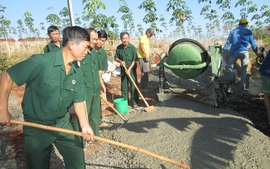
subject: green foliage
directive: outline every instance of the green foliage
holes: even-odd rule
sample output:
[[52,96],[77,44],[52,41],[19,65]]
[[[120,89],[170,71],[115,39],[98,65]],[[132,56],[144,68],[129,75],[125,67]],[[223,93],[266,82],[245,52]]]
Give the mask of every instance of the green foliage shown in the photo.
[[61,22],[61,20],[58,15],[54,14],[50,14],[46,17],[46,21],[49,23],[51,24],[49,25],[54,25],[59,26]]
[[270,44],[270,37],[267,37],[262,40],[264,40],[266,44]]
[[0,37],[2,37],[6,39],[8,36],[8,30],[10,26],[11,22],[11,21],[5,18],[3,14],[2,15],[1,13],[5,13],[5,10],[7,8],[1,5],[0,6],[0,14],[1,14],[0,16]]
[[104,1],[101,0],[84,0],[82,1],[84,5],[85,4],[84,10],[88,11],[87,12],[87,15],[90,16],[93,14],[94,15],[95,15],[97,10],[101,8],[104,9],[106,9],[106,4],[102,2]]
[[174,11],[172,13],[172,18],[170,19],[170,23],[176,22],[174,23],[177,25],[183,25],[179,22],[181,21],[183,23],[185,20],[190,21],[194,18],[191,16],[192,12],[191,11],[184,0],[169,0],[166,11],[169,12],[170,10]]
[[[201,15],[203,15],[205,20],[205,25],[202,25],[207,32],[207,36],[203,35],[202,27],[193,22],[192,11],[186,4],[187,0],[168,0],[167,7],[164,12],[168,12],[171,14],[171,18],[158,17],[156,13],[157,12],[156,3],[161,2],[156,0],[145,0],[137,7],[146,12],[142,21],[155,29],[157,34],[164,33],[164,36],[175,34],[183,36],[189,35],[194,33],[194,38],[209,38],[216,37],[216,32],[226,34],[231,29],[237,25],[236,14],[231,12],[230,8],[238,8],[240,16],[254,22],[257,29],[261,28],[270,23],[270,12],[269,5],[258,6],[255,0],[238,0],[234,1],[230,0],[198,0],[197,3],[202,4],[201,11]],[[103,29],[110,34],[110,38],[118,38],[119,25],[117,23],[115,16],[107,16],[103,14],[103,10],[106,10],[107,7],[103,0],[82,0],[83,7],[82,16],[75,14],[75,25],[79,25],[86,28],[89,27],[93,27],[98,30]],[[31,13],[27,11],[23,14],[22,18],[17,21],[18,27],[11,27],[11,21],[5,18],[4,15],[6,8],[0,4],[0,37],[5,38],[9,38],[18,34],[19,38],[32,37],[39,37],[46,29],[43,22],[38,25],[39,29],[34,26],[34,19]],[[132,12],[127,4],[127,0],[118,0],[119,4],[119,9],[116,9],[118,13],[122,13],[121,19],[124,25],[123,30],[129,32],[131,36],[134,35],[139,36],[143,32],[145,28],[138,27],[137,23],[135,23]],[[57,14],[52,13],[53,7],[49,7],[46,9],[51,10],[50,14],[46,17],[46,21],[52,25],[58,26],[60,30],[70,24],[68,7],[63,7]],[[264,34],[255,30],[255,36],[259,38],[264,38]],[[174,27],[175,25],[177,29],[167,33],[168,27]],[[179,37],[171,36],[175,38]]]
[[62,29],[63,28],[64,28],[68,26],[70,26],[71,22],[70,24],[69,12],[67,7],[64,7],[59,13],[59,14],[62,18],[60,22],[61,22]]
[[155,2],[151,0],[146,0],[137,8],[141,9],[145,9],[146,12],[156,11]]
[[0,53],[0,72],[3,72],[1,71],[6,70],[9,66],[7,62],[7,58],[8,60],[6,53]]
[[117,12],[118,13],[123,13],[122,17],[121,18],[121,19],[123,22],[124,31],[129,31],[132,38],[132,36],[134,27],[134,23],[133,14],[129,8],[126,3],[126,1],[119,1],[119,6],[120,6]]
[[125,13],[129,13],[130,11],[130,9],[126,6],[120,6],[120,7],[117,12],[117,13],[120,12]]

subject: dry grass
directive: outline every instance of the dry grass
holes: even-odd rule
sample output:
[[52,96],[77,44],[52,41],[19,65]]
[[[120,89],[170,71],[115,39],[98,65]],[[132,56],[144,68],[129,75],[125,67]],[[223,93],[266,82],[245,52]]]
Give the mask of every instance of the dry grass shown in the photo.
[[[10,58],[16,60],[15,63],[18,60],[23,60],[35,54],[43,53],[43,49],[48,42],[49,41],[43,40],[39,40],[41,41],[30,41],[20,42],[18,41],[14,42],[10,42],[8,43],[10,48]],[[150,38],[151,56],[158,54],[167,53],[170,47],[170,46],[174,41],[175,40],[162,39],[158,40],[154,38]],[[111,41],[113,40],[109,40],[105,42],[104,48],[107,52],[109,61],[112,61],[114,56],[116,47],[120,44],[122,44],[120,40]],[[226,40],[227,39],[217,40],[212,39],[208,40],[196,40],[199,42],[207,49],[210,45],[215,43],[218,42],[223,45],[225,44]],[[6,55],[8,58],[8,50],[7,46],[5,42],[0,42],[0,53]],[[131,39],[131,43],[136,47],[138,47],[139,43],[139,39]],[[256,45],[260,46],[264,44],[262,40],[259,40],[255,42],[258,44]]]
[[[10,51],[10,58],[14,58],[12,57],[19,58],[27,58],[34,54],[36,54],[43,53],[43,49],[48,42],[49,41],[42,40],[40,41],[30,41],[20,42],[18,41],[14,42],[10,42],[8,43]],[[0,52],[3,53],[5,53],[9,58],[8,53],[8,47],[6,43],[4,42],[0,42]]]

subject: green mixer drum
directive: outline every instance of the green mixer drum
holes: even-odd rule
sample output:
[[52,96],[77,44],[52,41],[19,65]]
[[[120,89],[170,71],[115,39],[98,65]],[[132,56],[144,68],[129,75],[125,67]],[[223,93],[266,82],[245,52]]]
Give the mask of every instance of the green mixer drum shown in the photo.
[[[205,71],[210,61],[208,53],[204,47],[203,45],[202,45],[198,42],[194,40],[186,38],[184,38],[176,41],[172,44],[169,50],[168,58],[166,62],[169,66],[175,65],[179,65],[180,68],[177,69],[171,69],[174,74],[182,78],[189,79],[197,77],[199,75]],[[203,63],[206,62],[205,66],[199,69],[194,69],[193,67],[201,64]],[[182,64],[184,68],[181,68]]]

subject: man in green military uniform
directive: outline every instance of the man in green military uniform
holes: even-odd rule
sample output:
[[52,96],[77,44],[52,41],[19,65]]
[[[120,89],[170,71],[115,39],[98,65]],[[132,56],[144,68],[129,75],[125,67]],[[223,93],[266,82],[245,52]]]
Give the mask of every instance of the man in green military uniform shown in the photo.
[[[131,98],[129,102],[132,104],[133,108],[137,108],[139,100],[138,93],[134,85],[130,80],[127,74],[130,74],[137,86],[136,60],[137,61],[138,60],[136,47],[130,43],[129,44],[130,39],[129,34],[128,32],[121,32],[120,37],[122,42],[123,43],[117,46],[115,57],[114,55],[115,61],[116,61],[120,63],[121,67],[121,89],[123,97],[124,97],[128,100],[129,100],[128,89],[129,84],[131,88]],[[126,72],[124,68],[123,69],[124,64],[126,66],[127,70]]]
[[[86,87],[88,98],[86,102],[87,109],[89,122],[96,136],[99,136],[99,126],[101,118],[100,118],[102,114],[101,109],[101,99],[100,97],[101,91],[104,92],[106,91],[106,88],[99,73],[100,68],[99,67],[98,54],[94,47],[97,41],[98,37],[98,35],[95,29],[91,28],[87,30],[90,35],[90,46],[91,48],[89,52],[86,56],[80,63],[80,65],[83,71],[84,75],[84,79]],[[77,125],[75,124],[75,126],[79,126]]]
[[[104,44],[107,40],[108,36],[106,32],[107,31],[101,30],[97,32],[98,34],[98,38],[94,47],[95,50],[98,56],[99,66],[99,74],[101,78],[101,84],[105,84],[104,83],[102,79],[102,74],[106,71],[108,70],[108,61],[107,54],[103,47]],[[99,128],[106,128],[109,126],[105,123],[101,123],[102,119],[102,112],[100,118],[100,123]],[[104,99],[106,99],[106,88],[104,88],[103,92],[101,94]]]
[[44,48],[44,53],[52,52],[57,51],[61,49],[62,49],[62,42],[59,38],[60,32],[59,34],[59,29],[55,26],[50,26],[49,28],[48,26],[47,33],[51,40],[50,43],[47,44]]
[[96,33],[98,33],[98,37],[97,42],[95,46],[95,50],[97,51],[98,55],[99,64],[100,70],[101,75],[103,72],[108,70],[108,59],[107,54],[103,47],[104,44],[107,40],[108,36],[106,32],[107,31],[101,30]]
[[[88,141],[94,141],[94,136],[86,115],[85,102],[87,98],[85,86],[83,82],[83,73],[81,69],[75,61],[79,61],[85,58],[89,44],[89,34],[85,29],[76,26],[64,28],[63,37],[64,40],[63,49],[56,52],[52,52],[44,54],[34,55],[28,59],[13,66],[2,72],[0,80],[0,124],[9,126],[12,117],[8,110],[8,98],[14,82],[19,86],[26,83],[26,87],[22,104],[22,108],[25,121],[73,130],[73,127],[70,121],[70,116],[66,109],[73,101],[75,111],[80,123],[82,133],[87,134],[82,138]],[[46,130],[24,126],[23,128],[24,138],[24,147],[26,158],[27,168],[32,169],[49,169],[49,160],[53,143],[63,157],[66,169],[81,169],[85,168],[85,159],[82,145],[79,137],[73,135]]]

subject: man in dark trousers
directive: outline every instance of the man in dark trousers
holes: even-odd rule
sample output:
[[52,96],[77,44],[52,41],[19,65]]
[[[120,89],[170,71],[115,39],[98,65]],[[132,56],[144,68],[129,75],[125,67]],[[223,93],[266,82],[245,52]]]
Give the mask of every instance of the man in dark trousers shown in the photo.
[[[85,106],[85,100],[87,99],[82,70],[75,61],[80,61],[85,58],[89,44],[89,35],[87,31],[80,27],[75,26],[65,28],[63,32],[63,49],[55,52],[34,55],[28,59],[21,62],[13,66],[2,72],[0,79],[0,124],[9,126],[12,116],[8,110],[8,98],[14,82],[19,86],[26,83],[26,86],[22,103],[22,108],[25,121],[72,130],[74,129],[70,121],[70,115],[67,111],[67,107],[73,102],[74,106],[75,112],[79,120],[81,129],[84,134],[83,139],[90,141],[94,141],[94,134],[88,122],[87,114]],[[49,169],[50,153],[54,144],[64,159],[66,169],[85,169],[85,160],[83,146],[78,136],[46,130],[24,126],[23,129],[24,139],[24,147],[26,158],[27,168],[34,169]]]
[[[127,74],[129,74],[137,85],[136,60],[137,61],[138,60],[136,47],[129,42],[130,41],[130,37],[128,32],[123,32],[120,34],[120,38],[122,42],[122,44],[118,45],[116,51],[116,53],[114,57],[116,62],[120,63],[121,67],[121,86],[122,96],[126,98],[132,105],[133,108],[137,108],[139,100],[138,93],[134,85],[129,78]],[[129,85],[130,87],[131,96],[130,101],[129,99]],[[126,72],[123,66],[126,66],[127,70]]]
[[47,33],[50,38],[51,41],[44,47],[44,53],[50,52],[57,51],[61,49],[62,49],[62,41],[60,39],[60,35],[58,27],[54,26],[51,26],[47,28]]
[[150,51],[149,38],[155,35],[154,30],[153,28],[148,28],[143,36],[141,36],[139,40],[138,55],[141,74],[140,89],[143,90],[147,88],[148,87],[148,83],[149,79],[148,75],[150,68]]

